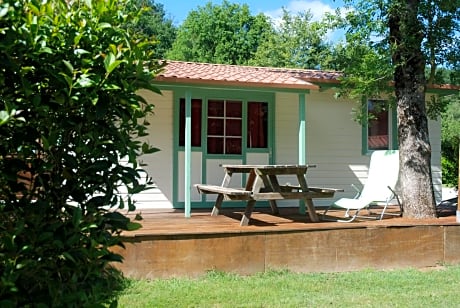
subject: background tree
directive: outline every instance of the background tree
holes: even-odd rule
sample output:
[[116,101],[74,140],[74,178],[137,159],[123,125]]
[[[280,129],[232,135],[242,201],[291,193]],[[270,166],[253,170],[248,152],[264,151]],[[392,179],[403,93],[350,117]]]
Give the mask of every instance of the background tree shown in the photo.
[[442,115],[442,152],[443,184],[454,187],[458,186],[459,155],[460,135],[460,100],[458,99],[452,99],[450,103]]
[[[437,1],[421,1],[419,11],[422,18],[424,34],[425,38],[422,43],[422,48],[426,57],[426,61],[429,71],[427,80],[427,84],[433,84],[436,80],[437,75],[446,69],[450,70],[455,73],[455,67],[459,68],[460,58],[458,51],[460,48],[460,40],[458,36],[460,29],[460,8],[460,1],[456,0],[452,1],[439,0]],[[458,75],[458,70],[453,76]]]
[[155,59],[164,59],[166,55],[166,52],[170,50],[176,37],[177,28],[175,27],[171,18],[167,17],[163,4],[157,3],[153,0],[135,0],[129,8],[134,12],[141,11],[138,20],[129,21],[130,30],[141,32],[150,38],[153,43],[154,54]]
[[332,58],[330,53],[331,47],[327,42],[326,36],[328,28],[320,22],[316,21],[312,21],[313,16],[310,11],[304,12],[300,12],[295,15],[284,9],[281,21],[277,24],[273,23],[271,31],[267,34],[266,39],[259,46],[253,60],[249,61],[252,65],[276,67],[306,68],[311,69],[327,69],[331,67]]
[[251,15],[248,5],[231,4],[227,1],[223,1],[222,5],[214,5],[210,2],[203,7],[198,7],[198,9],[190,12],[186,19],[178,29],[177,37],[172,48],[167,54],[167,59],[177,60],[240,65],[247,64],[249,60],[253,58],[259,45],[265,39],[265,35],[270,29],[270,24],[265,15],[259,14],[255,16]]
[[400,174],[401,196],[407,216],[416,218],[435,217],[436,213],[434,195],[432,187],[431,164],[431,147],[429,139],[428,124],[425,103],[425,89],[426,85],[425,72],[425,59],[422,49],[422,43],[424,39],[423,26],[419,18],[422,10],[420,6],[421,2],[417,0],[410,0],[406,1],[394,1],[389,8],[388,12],[389,34],[389,42],[392,47],[392,59],[395,69],[394,73],[395,91],[397,102],[398,132],[401,170]]
[[[442,65],[442,61],[450,61],[452,54],[448,50],[445,42],[459,40],[456,32],[458,28],[459,1],[390,0],[386,1],[377,0],[373,1],[346,2],[354,8],[347,15],[345,25],[348,29],[346,51],[356,59],[354,51],[359,50],[363,51],[362,60],[344,63],[345,80],[344,85],[355,89],[354,94],[370,97],[388,92],[390,82],[394,82],[393,91],[396,103],[398,118],[398,137],[399,135],[401,196],[404,206],[404,216],[417,218],[434,217],[436,213],[431,174],[431,148],[428,136],[427,112],[425,102],[425,89],[427,82],[425,75],[426,63]],[[447,22],[433,22],[442,20],[445,16],[450,16]],[[366,65],[367,70],[355,68]],[[442,54],[447,56],[435,56]],[[430,74],[428,80],[432,79]]]
[[[431,112],[441,113],[442,124],[441,145],[442,181],[443,185],[454,187],[458,187],[459,154],[458,152],[460,140],[460,92],[456,95],[454,94],[443,97],[428,106],[435,106],[438,108],[430,108]],[[436,84],[460,84],[460,80],[457,76],[460,74],[460,70],[450,70],[442,68],[438,69],[432,82]]]
[[[0,152],[0,307],[82,307],[97,306],[114,300],[119,286],[121,274],[109,265],[114,261],[120,261],[121,257],[110,250],[113,245],[122,245],[119,232],[140,226],[113,209],[135,206],[129,197],[125,202],[115,191],[124,186],[130,195],[146,188],[139,184],[140,172],[136,159],[139,154],[153,152],[157,150],[138,141],[135,137],[145,135],[146,128],[142,119],[154,108],[135,93],[142,87],[156,92],[150,82],[161,67],[152,60],[150,43],[139,33],[126,31],[126,22],[136,20],[137,14],[125,11],[131,2],[123,0],[60,1],[4,0],[0,5]],[[125,157],[129,165],[119,163]],[[18,182],[18,178],[26,178],[25,182]]]

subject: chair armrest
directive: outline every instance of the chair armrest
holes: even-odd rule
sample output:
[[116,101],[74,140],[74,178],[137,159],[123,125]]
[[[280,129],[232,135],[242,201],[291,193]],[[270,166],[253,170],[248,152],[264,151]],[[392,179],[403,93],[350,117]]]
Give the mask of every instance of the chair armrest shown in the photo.
[[356,190],[356,194],[353,198],[353,199],[357,199],[361,194],[361,190],[360,189],[355,186],[357,185],[351,184],[351,187]]

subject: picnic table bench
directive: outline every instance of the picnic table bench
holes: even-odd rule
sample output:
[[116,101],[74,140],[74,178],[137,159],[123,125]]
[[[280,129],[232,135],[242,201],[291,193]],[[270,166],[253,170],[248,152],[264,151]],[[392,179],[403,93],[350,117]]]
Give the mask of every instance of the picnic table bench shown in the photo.
[[[218,215],[224,200],[242,200],[247,201],[246,207],[240,225],[244,226],[248,225],[256,201],[263,200],[269,201],[273,213],[278,215],[279,211],[275,200],[295,199],[304,200],[307,206],[310,219],[315,222],[319,221],[312,200],[314,198],[329,198],[333,197],[335,192],[341,189],[314,187],[308,187],[306,179],[307,168],[316,167],[315,165],[222,165],[225,171],[224,178],[221,185],[195,184],[195,186],[201,194],[218,194],[211,215],[216,216]],[[237,188],[229,187],[230,181],[234,173],[247,173],[248,175],[245,187]],[[281,175],[295,175],[299,184],[295,185],[288,184],[280,185],[278,177]]]

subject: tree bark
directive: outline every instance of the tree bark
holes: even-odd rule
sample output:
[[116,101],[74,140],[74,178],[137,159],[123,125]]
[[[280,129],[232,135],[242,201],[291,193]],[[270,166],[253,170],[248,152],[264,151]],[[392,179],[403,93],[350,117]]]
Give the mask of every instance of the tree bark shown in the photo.
[[394,77],[397,106],[400,165],[400,195],[403,205],[405,217],[414,218],[429,218],[436,217],[436,210],[431,171],[431,147],[429,139],[428,124],[425,105],[425,61],[421,47],[423,36],[422,26],[418,19],[418,8],[420,4],[420,0],[395,0],[389,16],[390,39],[393,47],[392,54],[393,64],[395,68]]

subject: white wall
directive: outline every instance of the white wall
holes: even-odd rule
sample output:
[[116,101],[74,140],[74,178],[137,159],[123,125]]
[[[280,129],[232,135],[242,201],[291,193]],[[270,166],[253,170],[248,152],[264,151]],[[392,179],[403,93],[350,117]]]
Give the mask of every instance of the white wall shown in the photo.
[[441,155],[441,119],[437,120],[439,121],[429,120],[429,126],[430,142],[432,150],[432,155],[431,159],[432,165],[432,170],[433,186],[434,186],[436,202],[439,203],[442,198],[442,178]]
[[[344,189],[345,193],[336,193],[335,198],[344,197],[352,197],[351,183],[361,185],[362,180],[367,176],[368,157],[361,155],[361,126],[352,120],[351,111],[355,104],[342,100],[334,100],[334,91],[324,92],[313,91],[306,95],[306,126],[307,134],[306,151],[307,155],[306,160],[308,164],[314,164],[317,168],[311,168],[307,173],[307,181],[310,186],[317,186]],[[276,136],[277,140],[276,157],[277,163],[295,163],[298,159],[298,112],[292,112],[298,110],[299,94],[279,93],[277,97],[276,120]],[[331,203],[333,199],[314,199],[315,205],[326,205]]]
[[[336,194],[334,200],[343,197],[353,197],[356,191],[351,188],[351,184],[361,187],[366,181],[369,156],[362,155],[361,126],[353,120],[352,108],[356,107],[355,102],[335,99],[333,90],[323,92],[313,91],[306,95],[306,123],[307,137],[306,150],[307,156],[306,160],[308,164],[316,164],[317,168],[311,168],[307,174],[307,179],[310,186],[316,186],[338,188],[345,190]],[[171,208],[173,197],[173,132],[173,95],[171,91],[163,91],[163,96],[143,90],[142,96],[155,105],[154,114],[148,118],[150,124],[148,142],[162,151],[140,158],[148,166],[144,167],[158,187],[138,195],[134,199],[138,201],[137,208]],[[275,164],[298,164],[298,151],[299,95],[295,93],[277,93],[275,108]],[[441,196],[441,174],[440,153],[441,145],[440,138],[441,130],[440,121],[430,121],[430,138],[433,152],[432,159],[433,179],[436,191],[436,196],[439,202]],[[207,165],[207,181],[222,180],[222,169],[215,166]],[[331,203],[332,199],[315,199],[315,205],[327,205]],[[279,202],[280,206],[298,205],[297,201]],[[193,182],[200,182],[199,172],[192,172]],[[180,194],[183,195],[183,181],[178,173]],[[290,182],[294,183],[297,179],[286,177],[280,182]],[[260,157],[248,158],[248,162],[259,161]],[[199,196],[192,191],[192,200],[199,200]],[[194,162],[202,161],[200,157],[193,157]],[[183,164],[179,164],[179,170],[183,170]],[[197,162],[196,167],[202,166]]]
[[148,117],[149,127],[149,136],[143,138],[151,145],[161,149],[157,153],[141,156],[139,160],[148,165],[144,168],[152,179],[154,183],[154,188],[134,196],[137,208],[172,208],[173,192],[173,99],[173,95],[171,91],[162,91],[162,95],[145,90],[139,92],[148,102],[155,105],[154,113]]
[[[351,184],[361,188],[366,182],[370,156],[362,154],[362,129],[360,124],[353,120],[352,109],[358,106],[351,100],[335,99],[333,90],[323,92],[313,91],[306,95],[306,126],[307,134],[306,151],[307,155],[306,160],[308,164],[316,164],[317,168],[311,168],[307,173],[308,185],[313,186],[327,187],[343,189],[345,191],[336,193],[334,199],[345,197],[353,197],[356,193]],[[298,94],[288,93],[277,93],[276,98],[276,127],[275,132],[277,145],[276,150],[276,163],[297,163],[298,157]],[[432,163],[433,179],[436,197],[439,202],[441,193],[440,136],[441,132],[440,121],[430,121],[429,125],[432,150]],[[332,199],[314,199],[315,205],[327,205],[331,203]]]

